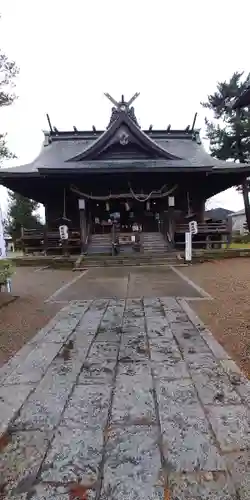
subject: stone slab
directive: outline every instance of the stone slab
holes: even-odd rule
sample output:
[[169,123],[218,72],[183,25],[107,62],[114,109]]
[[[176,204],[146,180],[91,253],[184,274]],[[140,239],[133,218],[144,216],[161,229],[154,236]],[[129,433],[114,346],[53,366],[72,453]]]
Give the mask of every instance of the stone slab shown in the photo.
[[155,318],[147,317],[146,319],[147,331],[149,338],[154,338],[158,339],[163,338],[173,339],[173,334],[166,318],[161,316]]
[[[205,352],[209,353],[210,350],[206,342],[202,338],[197,331],[193,330],[185,331],[181,328],[180,332],[177,326],[175,330],[173,330],[174,336],[177,342],[180,349],[183,353],[198,353]],[[182,324],[180,323],[176,323],[176,325]]]
[[224,373],[222,369],[217,368],[212,370],[209,369],[201,371],[198,373],[193,373],[192,376],[193,381],[196,388],[199,396],[201,400],[204,405],[225,404],[241,404],[241,398],[237,393],[234,387],[230,382],[228,378]]
[[135,336],[123,336],[122,339],[119,354],[119,359],[121,362],[125,359],[126,360],[130,359],[132,361],[142,362],[146,362],[149,358],[149,350],[145,334],[140,334]]
[[226,406],[208,407],[207,414],[218,442],[221,448],[224,452],[237,451],[246,449],[250,447],[250,416],[249,409],[242,405]]
[[0,379],[2,384],[6,378],[11,374],[11,372],[24,362],[29,354],[37,347],[30,343],[26,343],[9,361],[0,368]]
[[160,297],[160,303],[161,303],[163,307],[165,312],[170,310],[171,311],[182,311],[183,309],[175,297]]
[[202,373],[208,369],[212,370],[217,368],[220,367],[219,360],[217,360],[214,356],[211,351],[208,352],[192,353],[183,353],[183,356],[186,362],[191,374],[196,373]]
[[150,356],[153,362],[163,362],[171,360],[181,360],[182,358],[181,353],[177,344],[175,340],[170,339],[163,337],[157,339],[149,339],[150,351]]
[[163,451],[168,471],[181,472],[193,472],[198,471],[225,470],[225,463],[219,452],[212,434],[209,428],[209,424],[201,407],[197,405],[192,405],[181,409],[169,408],[167,413],[160,413],[161,422],[161,426],[163,433]]
[[170,324],[170,325],[173,323],[180,323],[184,324],[188,322],[189,320],[189,319],[186,313],[182,310],[181,310],[170,309],[165,311],[166,318]]
[[57,357],[51,365],[43,379],[28,399],[25,405],[22,409],[19,416],[14,422],[14,426],[23,429],[53,429],[58,423],[60,419],[64,408],[76,381],[77,377],[80,372],[83,361],[73,357],[65,359]]
[[[125,364],[123,372],[119,372],[117,377],[113,400],[111,422],[124,423],[128,424],[146,422],[150,423],[156,419],[155,413],[153,397],[152,379],[147,367],[143,364],[135,363],[134,372],[130,363],[129,364]],[[141,369],[137,369],[139,365]]]
[[238,495],[239,500],[249,500],[250,484],[250,455],[249,450],[245,452],[234,453],[226,454],[225,457],[226,463],[236,488]]
[[92,426],[104,428],[107,422],[109,408],[110,408],[112,386],[103,385],[89,385],[80,385],[75,387],[65,409],[62,420],[61,425],[81,428],[79,427],[87,428]]
[[153,375],[157,380],[162,382],[171,380],[176,379],[190,378],[190,375],[188,371],[186,363],[182,360],[178,358],[176,359],[174,356],[169,359],[167,359],[162,362],[152,362]]
[[15,417],[17,413],[20,409],[34,388],[31,384],[27,385],[7,386],[2,386],[0,389],[0,437],[7,429],[9,424]]
[[177,380],[173,380],[169,381],[159,380],[156,384],[158,402],[160,419],[163,420],[165,415],[173,408],[182,408],[186,410],[188,406],[193,405],[199,406],[199,402],[196,391],[191,379],[181,379]]
[[112,381],[115,375],[116,360],[110,360],[105,359],[101,363],[95,362],[90,362],[88,361],[84,362],[81,373],[78,380],[78,384],[98,384],[96,385],[103,384],[111,384]]
[[235,388],[237,392],[240,396],[241,398],[243,403],[250,407],[250,380],[249,380],[245,377],[242,375],[241,374],[240,381],[237,377],[236,379],[237,383],[235,386]]
[[41,472],[39,479],[43,482],[57,482],[61,483],[80,480],[84,483],[89,482],[95,484],[98,478],[99,469],[102,457],[103,445],[103,437],[101,429],[92,427],[87,429],[74,427],[76,428],[61,426],[58,429],[52,442],[44,463],[44,471]]
[[[16,495],[20,493],[20,487],[23,481],[29,477],[34,480],[41,466],[42,461],[48,448],[52,435],[49,433],[38,431],[33,432],[18,432],[10,435],[9,440],[6,445],[1,451],[0,460],[0,484],[4,484],[6,485],[4,489],[6,494],[10,493],[11,494]],[[32,483],[31,481],[27,481],[27,489],[31,487]]]
[[197,474],[173,475],[170,476],[170,485],[169,487],[170,493],[169,497],[175,500],[242,500],[237,498],[235,489],[228,475],[222,472],[220,473],[211,471],[210,473]]
[[144,426],[133,426],[124,428],[111,429],[106,449],[104,468],[104,474],[103,485],[101,493],[101,500],[115,500],[119,499],[134,500],[164,500],[164,490],[161,466],[160,453],[157,445],[158,437],[156,428]]
[[106,360],[116,360],[118,355],[118,347],[117,343],[105,342],[95,342],[92,346],[89,353],[87,358],[89,363],[95,362],[101,363]]
[[162,318],[165,316],[163,307],[159,299],[157,298],[151,299],[144,298],[144,308],[145,316],[148,318]]
[[61,344],[51,343],[42,343],[37,345],[35,349],[31,351],[23,362],[23,363],[13,370],[9,376],[5,378],[4,383],[5,385],[14,384],[19,384],[32,383],[39,382],[53,360],[58,353],[61,347]]
[[121,325],[116,327],[111,329],[108,325],[108,327],[104,327],[102,323],[98,330],[98,332],[95,339],[95,342],[103,342],[120,343],[122,329]]
[[75,338],[77,338],[80,345],[81,338],[83,343],[87,337],[93,337],[97,332],[100,326],[102,320],[104,316],[108,303],[107,301],[101,302],[101,303],[97,301],[93,301],[90,307],[85,313],[76,328],[75,333]]

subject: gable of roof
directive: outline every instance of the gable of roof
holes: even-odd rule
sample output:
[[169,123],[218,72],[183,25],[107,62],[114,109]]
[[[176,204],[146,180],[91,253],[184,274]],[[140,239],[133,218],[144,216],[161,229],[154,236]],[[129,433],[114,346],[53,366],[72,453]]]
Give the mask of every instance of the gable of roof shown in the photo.
[[163,147],[142,131],[126,112],[121,112],[117,115],[117,119],[113,121],[109,127],[93,142],[86,147],[81,153],[68,159],[67,162],[74,162],[94,160],[102,160],[102,154],[115,148],[113,147],[119,145],[120,157],[122,158],[123,153],[131,144],[136,145],[139,150],[143,151],[153,158],[158,158],[170,160],[177,160],[181,159],[178,155],[174,155],[168,152],[167,148]]

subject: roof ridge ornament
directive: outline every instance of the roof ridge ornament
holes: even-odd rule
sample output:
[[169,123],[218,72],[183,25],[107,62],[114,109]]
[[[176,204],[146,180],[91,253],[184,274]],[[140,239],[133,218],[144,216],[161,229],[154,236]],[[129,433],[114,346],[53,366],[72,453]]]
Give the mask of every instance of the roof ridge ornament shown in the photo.
[[200,135],[200,129],[196,129],[193,131],[193,135],[192,139],[199,145],[203,144],[202,143]]
[[111,101],[114,106],[112,109],[112,112],[110,120],[108,127],[117,119],[122,112],[127,114],[131,120],[133,120],[139,128],[139,126],[135,114],[134,107],[132,106],[131,105],[140,94],[140,93],[136,92],[128,101],[125,101],[124,95],[121,96],[121,100],[120,101],[116,101],[109,93],[104,93],[105,97],[106,97]]

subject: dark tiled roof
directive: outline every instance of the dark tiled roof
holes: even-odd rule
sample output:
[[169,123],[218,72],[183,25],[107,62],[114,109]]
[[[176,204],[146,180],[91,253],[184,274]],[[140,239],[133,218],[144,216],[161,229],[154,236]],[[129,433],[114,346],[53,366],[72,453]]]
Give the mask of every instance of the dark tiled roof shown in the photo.
[[204,148],[199,139],[192,131],[182,130],[160,130],[142,131],[126,117],[123,121],[120,116],[118,125],[127,126],[132,134],[134,133],[135,140],[140,140],[148,151],[152,151],[155,159],[122,160],[118,159],[92,160],[91,153],[103,144],[112,134],[112,130],[117,133],[119,127],[114,123],[105,131],[53,132],[45,133],[45,142],[39,155],[33,162],[16,167],[0,170],[0,178],[27,175],[38,175],[42,173],[61,171],[83,172],[112,171],[136,170],[140,171],[153,169],[161,171],[165,170],[192,169],[204,169],[208,171],[231,171],[250,170],[250,166],[217,160],[209,155]]
[[157,160],[138,160],[134,161],[128,160],[92,161],[68,162],[69,159],[82,153],[89,145],[93,141],[84,139],[53,140],[48,146],[44,146],[38,157],[31,163],[15,167],[0,170],[0,177],[4,177],[9,175],[34,174],[38,174],[40,169],[52,170],[57,169],[69,170],[70,169],[92,171],[108,169],[125,169],[130,166],[134,169],[138,168],[140,170],[153,168],[162,169],[175,168],[188,169],[193,168],[197,169],[202,168],[217,170],[226,169],[238,170],[242,168],[249,170],[250,166],[227,162],[215,159],[206,152],[204,147],[189,137],[185,139],[170,138],[164,139],[156,139],[157,144],[173,155],[183,158],[179,160],[155,159]]

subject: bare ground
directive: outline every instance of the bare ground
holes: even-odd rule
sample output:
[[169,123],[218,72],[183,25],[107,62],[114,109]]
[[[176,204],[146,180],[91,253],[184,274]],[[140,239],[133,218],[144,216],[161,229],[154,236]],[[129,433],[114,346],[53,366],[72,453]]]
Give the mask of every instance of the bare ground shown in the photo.
[[6,294],[0,294],[0,367],[12,356],[41,328],[60,310],[63,304],[53,303],[44,303],[44,301],[59,288],[76,276],[71,271],[51,270],[39,270],[32,268],[23,267],[17,269],[12,281],[12,292],[14,296],[18,296],[18,298],[9,304],[5,304],[6,300]]
[[250,259],[237,259],[218,261],[196,265],[192,267],[183,268],[182,272],[209,293],[216,300],[210,301],[192,301],[191,305],[201,319],[211,330],[219,342],[241,367],[250,378]]

